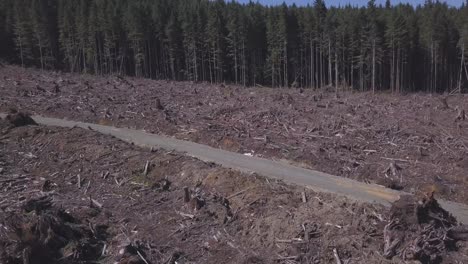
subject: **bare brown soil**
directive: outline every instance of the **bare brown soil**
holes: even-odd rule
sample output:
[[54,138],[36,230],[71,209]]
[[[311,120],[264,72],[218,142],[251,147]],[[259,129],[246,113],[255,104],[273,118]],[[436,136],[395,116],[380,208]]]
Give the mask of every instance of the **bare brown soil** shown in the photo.
[[[25,263],[219,263],[464,263],[468,260],[468,247],[465,230],[432,200],[402,200],[389,211],[379,206],[358,203],[329,194],[324,194],[254,175],[248,175],[225,169],[173,152],[145,150],[93,131],[76,128],[69,129],[35,126],[12,126],[11,119],[0,122],[0,263],[10,264]],[[409,250],[401,245],[411,245]]]
[[233,86],[160,81],[109,76],[101,77],[50,72],[6,66],[0,69],[0,111],[8,111],[12,108],[18,108],[49,116],[141,129],[155,133],[173,136],[229,150],[271,158],[288,160],[298,165],[357,180],[376,183],[413,193],[436,190],[438,196],[460,202],[468,202],[468,195],[465,191],[468,186],[467,174],[468,168],[468,121],[463,110],[468,108],[468,98],[463,95],[452,96],[419,94],[400,95],[340,92],[336,97],[334,92],[293,89],[245,88]]

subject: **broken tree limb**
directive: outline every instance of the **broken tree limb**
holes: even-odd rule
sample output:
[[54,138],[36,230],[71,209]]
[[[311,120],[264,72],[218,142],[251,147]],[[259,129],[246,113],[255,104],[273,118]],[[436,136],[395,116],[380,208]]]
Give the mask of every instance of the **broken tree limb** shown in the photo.
[[188,187],[185,187],[183,188],[184,192],[184,202],[186,203],[190,202],[190,192]]
[[137,253],[140,258],[145,264],[149,264],[149,263],[143,256],[140,252],[140,251],[137,250]]
[[242,190],[227,197],[227,199],[230,199],[239,195],[240,195],[249,190],[253,188],[251,187],[249,187],[249,188]]
[[299,238],[294,238],[296,239],[276,239],[275,242],[278,243],[292,243],[299,244],[306,243],[308,242]]
[[457,240],[468,241],[468,225],[460,225],[462,226],[458,226],[451,228],[448,232],[449,236],[452,238]]
[[90,197],[89,196],[90,202],[91,207],[96,206],[94,207],[101,208],[104,206],[102,204],[95,200]]
[[85,196],[86,195],[90,186],[91,182],[91,180],[89,180],[84,192]]
[[144,169],[143,175],[146,176],[147,176],[147,175],[149,171],[149,161],[146,161],[146,163]]
[[177,211],[178,214],[184,217],[186,217],[192,219],[196,216],[194,215],[185,213]]
[[77,176],[77,186],[80,190],[81,186],[81,177],[79,173]]
[[280,256],[276,259],[279,260],[296,260],[300,257],[296,256],[283,256],[277,255]]
[[101,253],[101,257],[106,256],[107,247],[107,243],[105,243],[102,249]]
[[337,264],[342,264],[341,260],[339,256],[336,248],[333,249],[333,254]]
[[402,162],[411,163],[411,161],[406,159],[391,158],[385,157],[381,157],[381,159],[383,159],[393,161],[398,161]]

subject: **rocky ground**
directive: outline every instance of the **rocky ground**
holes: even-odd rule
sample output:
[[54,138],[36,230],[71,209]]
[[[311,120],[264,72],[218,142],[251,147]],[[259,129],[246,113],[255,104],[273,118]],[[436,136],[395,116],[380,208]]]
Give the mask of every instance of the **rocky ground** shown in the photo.
[[117,126],[138,128],[155,133],[173,136],[233,151],[289,161],[298,165],[357,180],[376,183],[413,193],[436,190],[438,196],[458,202],[468,202],[466,173],[468,169],[468,125],[464,109],[468,109],[468,98],[464,95],[439,95],[417,94],[401,95],[339,92],[338,96],[326,90],[249,88],[201,83],[158,81],[111,76],[101,77],[25,69],[12,66],[5,66],[0,69],[0,111],[7,112],[13,108],[23,109],[32,113]]
[[25,263],[175,263],[429,263],[466,263],[468,259],[467,229],[440,208],[430,193],[414,198],[407,197],[399,201],[390,209],[368,204],[362,204],[330,194],[317,193],[299,186],[289,185],[257,175],[248,175],[209,164],[174,152],[142,149],[114,138],[78,128],[69,129],[38,126],[25,114],[12,114],[0,123],[0,263],[10,264]]

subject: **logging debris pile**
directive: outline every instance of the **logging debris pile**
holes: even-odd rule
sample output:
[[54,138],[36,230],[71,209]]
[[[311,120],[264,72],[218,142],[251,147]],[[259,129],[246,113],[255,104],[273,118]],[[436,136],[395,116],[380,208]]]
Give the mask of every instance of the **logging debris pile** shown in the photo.
[[18,108],[32,113],[110,125],[143,129],[149,132],[168,135],[232,151],[291,162],[297,165],[360,181],[376,183],[395,189],[417,194],[435,189],[440,197],[460,202],[468,202],[468,194],[464,191],[468,186],[465,175],[468,168],[468,123],[465,112],[468,107],[468,98],[464,95],[440,95],[414,94],[402,95],[359,93],[340,91],[337,96],[330,90],[246,88],[229,85],[183,82],[158,81],[125,77],[80,75],[56,72],[46,72],[9,66],[0,69],[0,111],[8,112],[10,108]]
[[173,152],[142,149],[114,138],[79,128],[66,129],[31,125],[11,128],[10,120],[4,119],[0,124],[0,262],[9,264],[26,263],[138,263],[367,263],[396,263],[400,260],[420,261],[412,263],[466,263],[468,254],[466,227],[458,225],[455,219],[438,206],[432,195],[427,198],[403,198],[390,209],[375,205],[363,204],[331,194],[318,193],[308,189],[255,175],[243,174]]

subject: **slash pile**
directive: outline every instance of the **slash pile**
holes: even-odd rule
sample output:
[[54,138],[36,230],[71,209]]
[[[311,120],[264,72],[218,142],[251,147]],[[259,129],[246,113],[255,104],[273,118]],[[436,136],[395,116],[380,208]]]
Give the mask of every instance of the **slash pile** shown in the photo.
[[393,204],[390,211],[389,222],[384,229],[384,257],[391,259],[393,256],[398,256],[404,260],[417,260],[423,263],[442,263],[442,257],[447,251],[451,251],[457,248],[456,243],[460,240],[468,240],[468,226],[458,226],[456,219],[441,207],[431,193],[420,199],[414,196],[403,196]]

